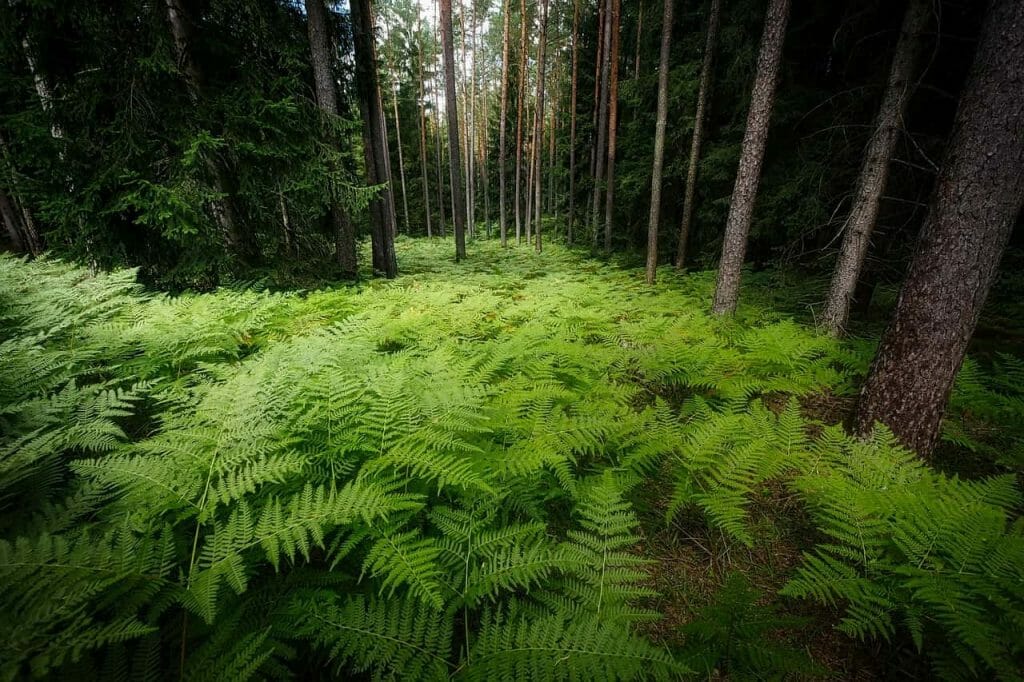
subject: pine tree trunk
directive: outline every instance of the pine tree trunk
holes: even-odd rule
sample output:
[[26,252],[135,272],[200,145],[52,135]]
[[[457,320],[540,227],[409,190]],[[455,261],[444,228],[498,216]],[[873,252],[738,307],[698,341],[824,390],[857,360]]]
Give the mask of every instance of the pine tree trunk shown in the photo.
[[[211,211],[220,231],[227,250],[234,252],[243,262],[250,262],[256,259],[256,250],[241,224],[231,191],[232,183],[222,161],[214,156],[206,156],[204,160],[214,191],[221,197],[211,202]],[[193,37],[190,18],[186,14],[180,0],[164,0],[179,68],[185,76],[185,83],[193,104],[200,102],[204,85],[204,75],[194,60],[192,51]]]
[[395,217],[392,199],[383,109],[378,80],[374,26],[371,0],[352,0],[351,7],[353,36],[358,97],[363,123],[364,153],[368,185],[385,185],[384,190],[370,201],[373,269],[389,278],[397,277],[397,263],[394,249]]
[[392,90],[393,94],[393,107],[396,135],[397,155],[399,164],[400,178],[400,184],[403,206],[404,223],[408,232],[410,228],[409,214],[406,187],[404,163],[401,134],[401,127],[398,104],[398,89],[397,82],[393,82]]
[[[599,135],[599,125],[601,97],[602,67],[604,52],[604,28],[606,19],[605,14],[606,4],[605,0],[597,0],[598,8],[598,26],[595,53],[595,62],[594,85],[591,130],[589,169],[590,179],[590,194],[588,198],[588,210],[599,200],[595,196],[599,190],[599,180],[597,174],[597,139]],[[592,220],[592,216],[589,212],[586,217],[588,222]],[[597,243],[596,233],[593,237],[595,248]]]
[[499,225],[501,247],[507,246],[507,208],[506,204],[507,150],[506,134],[508,106],[508,85],[510,49],[509,42],[510,20],[510,0],[504,0],[502,5],[503,23],[502,46],[501,99],[500,105],[499,140]]
[[634,80],[638,79],[640,74],[641,54],[643,19],[643,11],[644,5],[643,0],[640,0],[639,4],[635,51],[634,68]]
[[742,266],[760,178],[789,12],[790,0],[770,0],[765,23],[740,160],[727,220],[712,312],[717,315],[732,314],[737,305]]
[[556,178],[556,140],[557,122],[556,118],[557,110],[557,103],[552,97],[550,108],[550,122],[548,134],[549,148],[548,192],[547,193],[548,198],[547,205],[549,214],[557,216],[557,208],[555,182]]
[[419,141],[422,190],[423,194],[425,225],[428,238],[433,236],[428,175],[428,161],[426,104],[425,95],[423,67],[423,56],[422,42],[419,37],[423,26],[418,19],[417,26],[418,85],[419,95]]
[[601,71],[599,82],[597,129],[597,141],[595,146],[594,181],[591,212],[591,219],[595,248],[599,239],[601,186],[605,176],[606,149],[608,126],[608,107],[610,70],[611,64],[610,57],[612,37],[612,28],[611,7],[613,0],[598,0],[604,4],[604,17],[601,41]]
[[860,397],[855,426],[860,435],[869,432],[877,421],[887,425],[904,445],[929,458],[937,442],[948,397],[1024,200],[1024,71],[1024,4],[1017,0],[994,0],[985,19],[972,70],[962,95],[953,132],[920,239],[889,326],[885,332]]
[[534,142],[535,190],[535,212],[536,252],[542,252],[542,222],[543,180],[542,163],[545,84],[545,68],[548,14],[548,0],[541,0],[540,5],[541,15],[540,19],[541,27],[538,49],[538,63],[536,99],[536,109]]
[[515,185],[514,189],[515,197],[516,245],[521,244],[523,229],[523,218],[522,214],[523,196],[521,192],[522,168],[522,157],[524,137],[524,109],[526,89],[527,53],[527,13],[526,0],[520,0],[520,23],[519,62],[517,92],[517,115]]
[[[443,137],[441,133],[440,106],[440,83],[435,69],[432,88],[434,96],[435,126],[437,183],[440,228],[439,232],[441,239],[446,236],[445,200],[444,193],[445,186],[443,177],[444,155]],[[438,4],[435,0],[434,7],[435,41],[439,43],[439,17]]]
[[23,235],[20,217],[14,207],[12,202],[7,193],[0,189],[0,211],[8,236],[11,247],[17,253],[23,253],[29,250]]
[[675,266],[680,269],[685,268],[686,252],[694,210],[696,182],[701,149],[712,75],[715,48],[720,17],[721,0],[711,0],[707,30],[705,50],[703,55],[697,104],[684,195],[683,215],[678,236]]
[[822,320],[822,326],[831,334],[837,336],[843,334],[848,322],[851,302],[863,267],[878,214],[880,201],[888,179],[889,164],[899,137],[904,111],[912,93],[914,75],[921,48],[921,36],[926,27],[931,8],[929,0],[910,0],[893,60],[885,94],[877,116],[875,128],[866,150],[853,206],[847,222]]
[[448,134],[451,160],[450,169],[452,192],[455,201],[454,216],[456,251],[456,260],[460,261],[466,257],[465,233],[466,225],[466,216],[462,184],[459,131],[458,124],[458,110],[456,98],[456,89],[451,0],[440,0],[440,22],[445,72],[446,108],[448,123]]
[[[327,9],[323,0],[304,0],[308,22],[308,36],[314,79],[315,94],[318,107],[329,121],[338,114],[336,86],[331,63],[333,52],[328,30]],[[344,207],[336,201],[330,201],[328,207],[329,219],[334,231],[336,251],[336,260],[344,276],[354,278],[358,275],[356,242],[354,230]],[[290,239],[289,251],[294,257],[295,243],[290,226],[286,224],[286,237]],[[283,193],[280,198],[283,212],[285,209]]]
[[575,204],[576,194],[576,135],[578,84],[578,69],[579,65],[578,48],[580,11],[579,0],[573,0],[572,55],[570,122],[569,177],[569,187],[567,229],[567,235],[566,240],[569,247],[573,246],[574,240],[574,228],[576,208]]
[[621,8],[621,0],[611,0],[611,30],[612,34],[609,96],[607,166],[607,180],[605,194],[604,250],[606,254],[611,253],[612,241],[612,231],[614,215],[615,181],[615,171],[617,136],[618,110],[618,84]]
[[658,258],[658,234],[660,215],[662,179],[668,106],[668,75],[670,64],[672,27],[673,19],[673,0],[664,0],[663,22],[659,61],[658,98],[654,151],[652,170],[651,201],[649,217],[646,268],[646,281],[650,286],[655,282]]
[[42,238],[37,229],[31,212],[20,197],[19,185],[15,166],[5,139],[0,134],[0,153],[5,171],[8,175],[7,186],[9,192],[8,199],[15,216],[14,223],[21,228],[21,240],[26,251],[33,256],[38,256],[45,250]]
[[534,100],[533,110],[531,114],[528,106],[528,116],[532,122],[529,133],[530,137],[527,143],[527,147],[526,151],[528,160],[528,169],[526,187],[526,208],[524,221],[525,235],[525,239],[528,244],[532,243],[532,229],[534,190],[535,162],[535,156],[536,140],[533,138],[535,134],[537,124],[536,117],[537,113],[536,108],[536,103]]

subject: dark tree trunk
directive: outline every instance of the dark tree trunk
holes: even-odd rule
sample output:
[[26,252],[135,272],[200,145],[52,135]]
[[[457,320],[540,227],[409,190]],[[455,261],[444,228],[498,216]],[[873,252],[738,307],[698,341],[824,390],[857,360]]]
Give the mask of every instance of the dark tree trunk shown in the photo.
[[612,233],[614,214],[615,180],[615,169],[617,145],[618,101],[618,83],[620,43],[621,0],[611,0],[611,20],[610,24],[612,36],[610,62],[610,74],[608,116],[607,177],[605,202],[604,253],[610,253],[612,245]]
[[859,435],[869,432],[877,421],[889,427],[903,444],[927,458],[937,443],[947,400],[1024,200],[1024,65],[1024,4],[1018,0],[993,0],[984,23],[971,74],[962,94],[953,132],[915,255],[899,296],[894,316],[885,332],[860,397],[855,426]]
[[542,248],[542,224],[541,224],[543,192],[542,156],[543,144],[544,99],[545,95],[545,68],[548,14],[548,0],[540,0],[540,15],[541,29],[538,48],[538,63],[534,144],[535,188],[535,247],[537,252],[541,252]]
[[663,162],[668,108],[668,74],[670,63],[672,26],[673,18],[673,0],[664,0],[662,35],[659,62],[658,97],[654,152],[652,168],[651,200],[649,218],[646,266],[646,282],[654,285],[658,259],[658,234],[660,215]]
[[[233,183],[223,161],[214,155],[206,155],[204,161],[213,189],[221,197],[211,202],[210,208],[227,250],[234,252],[244,263],[257,260],[257,250],[243,226],[234,202]],[[202,99],[204,84],[204,75],[195,61],[192,48],[194,40],[191,18],[187,16],[181,0],[165,0],[167,13],[179,68],[185,77],[185,83],[191,99],[196,104]]]
[[712,312],[717,315],[734,313],[737,304],[741,273],[762,168],[764,153],[773,106],[789,10],[789,0],[771,0],[767,12],[755,79],[740,160],[727,220]]
[[579,0],[573,0],[572,55],[571,90],[570,113],[569,170],[569,187],[567,229],[566,241],[568,246],[573,246],[574,240],[574,229],[576,208],[575,204],[576,196],[576,133],[579,61],[578,56],[579,24],[580,17]]
[[683,215],[678,236],[675,266],[680,269],[685,268],[686,251],[693,218],[697,174],[703,138],[707,107],[707,103],[710,97],[710,90],[715,48],[720,17],[721,0],[711,0],[708,22],[705,49],[703,57],[694,126],[688,165],[684,195]]
[[507,156],[506,130],[507,126],[509,61],[510,53],[509,39],[510,23],[510,0],[504,0],[503,5],[502,62],[501,85],[500,121],[499,126],[499,203],[500,239],[502,247],[507,246],[507,221],[506,198]]
[[522,171],[522,159],[524,136],[524,111],[526,88],[526,77],[528,57],[527,52],[527,11],[526,0],[520,0],[520,24],[519,61],[517,91],[516,165],[515,170],[515,185],[514,189],[515,199],[516,243],[520,245],[524,226],[522,213],[523,199],[521,191]]
[[[336,43],[330,38],[327,9],[323,0],[304,0],[308,22],[308,34],[317,105],[329,121],[338,114],[336,85],[332,67],[332,46]],[[329,218],[335,237],[336,260],[344,276],[354,278],[358,273],[356,240],[351,221],[344,207],[334,199],[328,203]],[[283,210],[285,206],[283,194],[280,201]],[[294,239],[290,239],[291,243],[290,251],[294,249]]]
[[597,126],[597,140],[595,148],[594,179],[594,186],[591,211],[591,217],[595,249],[600,235],[600,210],[601,186],[605,176],[606,149],[608,126],[608,98],[611,62],[610,57],[612,37],[611,4],[613,0],[598,0],[604,4],[605,15],[603,25],[600,50],[601,54],[601,69],[599,83]]
[[843,333],[848,322],[851,304],[873,233],[883,192],[887,183],[889,166],[898,138],[906,105],[912,93],[913,81],[921,46],[921,36],[926,27],[932,4],[926,0],[910,0],[893,60],[885,94],[877,115],[875,128],[866,150],[852,209],[847,221],[843,238],[823,315],[822,326],[831,334],[837,336]]
[[374,27],[371,0],[353,0],[351,4],[352,24],[358,97],[363,124],[364,154],[368,185],[385,185],[384,190],[370,201],[372,251],[374,270],[389,278],[397,277],[397,263],[394,249],[395,217],[393,204],[390,199],[390,179],[382,102],[378,82]]
[[444,57],[446,96],[446,109],[448,121],[448,133],[450,152],[450,172],[453,196],[455,203],[454,216],[456,251],[456,261],[466,258],[465,234],[466,224],[466,213],[463,192],[456,92],[451,0],[440,0],[440,24]]
[[6,192],[0,189],[0,214],[3,220],[10,244],[13,250],[18,253],[23,253],[29,250],[23,235],[20,217],[14,207],[12,202]]

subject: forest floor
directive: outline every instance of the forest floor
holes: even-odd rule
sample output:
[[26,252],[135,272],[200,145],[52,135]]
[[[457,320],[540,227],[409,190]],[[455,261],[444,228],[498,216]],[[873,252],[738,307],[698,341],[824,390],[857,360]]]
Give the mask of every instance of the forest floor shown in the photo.
[[[434,512],[501,493],[504,523],[517,516],[542,524],[550,538],[565,538],[585,491],[610,471],[630,502],[640,524],[629,551],[644,559],[645,604],[661,616],[639,626],[655,644],[682,653],[701,636],[700,656],[712,651],[709,622],[745,628],[751,638],[743,660],[731,638],[712,658],[687,660],[690,667],[735,677],[770,660],[781,671],[858,680],[921,671],[907,636],[885,646],[861,642],[835,630],[842,610],[778,595],[822,537],[792,476],[828,466],[811,441],[847,417],[872,354],[872,340],[829,340],[807,324],[819,291],[791,273],[768,271],[747,276],[740,308],[732,320],[708,315],[715,273],[660,270],[657,286],[646,286],[642,269],[602,262],[550,243],[540,255],[527,246],[501,248],[496,241],[473,241],[467,261],[455,264],[451,240],[398,240],[400,278],[300,292],[263,293],[248,289],[171,297],[141,293],[129,272],[98,281],[44,262],[32,273],[6,263],[1,284],[16,294],[3,314],[20,325],[25,355],[11,354],[10,377],[39,375],[39,394],[104,376],[104,387],[136,382],[116,412],[120,427],[101,427],[100,459],[78,465],[67,475],[122,491],[123,499],[90,513],[115,520],[125,507],[154,518],[138,526],[170,524],[193,543],[192,555],[177,558],[190,571],[200,536],[216,541],[217,518],[239,503],[246,515],[270,497],[309,487],[401,476],[425,501],[407,523],[444,536]],[[939,462],[945,469],[993,473],[995,457],[1021,458],[1020,427],[997,421],[1024,401],[1002,401],[982,363],[970,360],[954,394]],[[555,594],[566,587],[546,573],[501,587],[513,597],[544,583]],[[218,489],[205,458],[250,469],[227,471],[209,509],[203,487]],[[50,352],[60,355],[71,376],[31,368]],[[442,603],[441,588],[426,580],[418,598]],[[244,481],[269,462],[275,467],[264,479]],[[146,486],[123,476],[128,471],[146,471]],[[305,534],[291,545],[291,558],[309,544]],[[212,612],[220,577],[210,574]],[[323,551],[356,551],[345,542]],[[215,426],[218,445],[204,451]],[[181,511],[181,500],[192,498],[194,510]],[[348,579],[361,583],[365,565]],[[399,575],[389,589],[413,580]]]

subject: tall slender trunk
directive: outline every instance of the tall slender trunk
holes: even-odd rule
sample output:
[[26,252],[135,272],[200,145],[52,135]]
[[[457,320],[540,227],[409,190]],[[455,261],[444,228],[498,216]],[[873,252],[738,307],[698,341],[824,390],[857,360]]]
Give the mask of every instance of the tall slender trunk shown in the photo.
[[488,89],[485,83],[481,91],[480,111],[482,111],[478,145],[480,150],[481,166],[481,177],[483,188],[485,229],[488,240],[491,236],[490,207],[490,188],[488,138],[489,119],[488,114]]
[[393,100],[393,107],[395,123],[397,152],[397,156],[399,165],[400,183],[403,207],[404,224],[408,233],[410,227],[409,215],[406,186],[404,163],[401,134],[401,126],[399,114],[398,99],[398,89],[397,80],[392,84]]
[[510,0],[503,0],[502,9],[503,21],[501,86],[499,124],[499,222],[500,240],[502,248],[507,246],[507,209],[506,205],[507,151],[506,136],[508,105],[508,86],[510,47],[509,42],[510,20]]
[[[524,221],[525,223],[525,239],[528,244],[532,242],[533,201],[535,196],[534,187],[534,181],[536,168],[534,155],[536,144],[534,137],[537,123],[536,118],[537,114],[536,107],[536,101],[534,101],[531,121],[532,121],[529,133],[530,138],[526,145],[526,149],[528,161],[528,170],[526,186],[526,209]],[[528,106],[528,116],[531,115]]]
[[446,96],[446,107],[448,122],[448,134],[451,160],[450,171],[453,198],[455,202],[454,215],[456,250],[456,260],[460,261],[466,257],[465,235],[466,217],[462,184],[459,131],[458,126],[458,110],[456,96],[455,72],[451,0],[440,0],[440,24],[444,57]]
[[[434,98],[436,145],[437,150],[436,161],[439,215],[440,225],[440,235],[443,239],[446,235],[445,201],[444,192],[445,185],[443,177],[444,155],[443,137],[441,133],[440,104],[440,93],[441,87],[437,71],[435,69],[432,87]],[[439,43],[439,15],[437,0],[434,1],[434,9],[435,41]],[[454,205],[454,199],[451,204]]]
[[678,236],[675,266],[680,269],[684,268],[688,241],[692,223],[698,167],[703,139],[707,105],[709,99],[715,48],[720,18],[721,0],[711,0],[707,30],[705,49],[702,62],[697,104],[684,193],[683,215]]
[[522,206],[523,200],[521,191],[523,138],[524,128],[524,109],[526,86],[526,77],[528,57],[527,52],[527,9],[526,0],[520,0],[520,25],[519,62],[517,92],[517,119],[516,142],[515,181],[514,193],[515,198],[516,241],[517,245],[521,243],[523,228]]
[[[236,253],[243,262],[255,260],[256,251],[241,223],[234,201],[231,182],[222,160],[214,155],[206,155],[204,160],[214,191],[221,197],[212,201],[210,207],[227,249]],[[185,12],[181,0],[164,0],[179,68],[185,76],[185,84],[194,105],[201,101],[204,85],[204,76],[193,57],[193,36],[191,20]]]
[[431,216],[430,197],[428,177],[428,153],[426,129],[427,125],[423,65],[424,58],[421,37],[422,23],[418,19],[417,26],[417,52],[419,122],[419,141],[422,189],[423,195],[425,224],[428,238],[433,236]]
[[605,176],[606,147],[608,127],[608,110],[609,86],[611,62],[610,57],[612,37],[612,4],[615,0],[598,0],[604,2],[605,17],[603,22],[601,56],[601,69],[598,104],[597,131],[597,143],[595,147],[594,181],[593,200],[591,211],[591,218],[595,248],[599,240],[601,186]]
[[[308,36],[316,99],[318,107],[328,122],[338,114],[336,86],[332,68],[333,41],[329,37],[327,10],[323,0],[305,0]],[[333,200],[328,203],[329,220],[335,232],[336,260],[344,276],[353,277],[358,275],[356,238],[351,222],[343,205]],[[279,190],[279,195],[289,253],[293,256],[297,255],[295,241],[287,215],[284,195]]]
[[612,229],[614,216],[615,170],[617,138],[618,104],[618,82],[621,14],[621,0],[611,0],[611,28],[612,34],[609,96],[607,170],[604,237],[604,253],[610,253],[612,245]]
[[538,61],[536,103],[536,124],[534,138],[534,153],[536,178],[535,214],[536,252],[542,252],[542,226],[541,219],[542,215],[543,185],[542,162],[545,85],[545,68],[548,14],[548,6],[549,0],[541,0],[540,4],[541,14],[541,29],[538,48]]
[[758,188],[769,126],[771,117],[789,10],[790,0],[771,0],[767,11],[746,129],[726,226],[712,312],[717,315],[732,314],[737,305],[742,266]]
[[476,102],[477,83],[476,20],[475,1],[471,3],[470,38],[470,45],[472,53],[468,93],[469,105],[469,138],[467,142],[467,147],[470,151],[468,157],[468,173],[469,195],[468,212],[470,232],[475,238],[476,222],[477,193],[476,178],[476,157],[475,150],[477,137],[476,126],[477,117]]
[[576,194],[576,133],[579,59],[578,54],[579,26],[580,13],[579,0],[573,0],[572,51],[571,84],[569,160],[569,187],[567,229],[566,241],[568,246],[572,246],[574,242],[574,228],[576,208],[575,204]]
[[646,268],[646,281],[650,286],[655,282],[658,257],[658,235],[661,201],[661,191],[668,104],[668,74],[670,62],[673,15],[673,0],[664,0],[662,35],[659,60],[658,97],[654,150],[652,170],[651,200],[649,217]]
[[391,186],[382,102],[378,80],[374,25],[371,0],[352,0],[351,7],[358,98],[363,121],[364,153],[368,185],[385,185],[383,191],[370,201],[373,269],[389,278],[397,277],[397,263],[394,249],[395,217]]
[[643,13],[644,5],[643,0],[640,0],[639,5],[636,38],[634,66],[634,80],[639,78],[640,70],[643,21]]
[[1020,95],[1021,69],[1024,60],[1024,4],[1017,0],[993,0],[985,20],[970,77],[961,97],[953,131],[916,252],[897,301],[895,313],[882,339],[860,397],[855,426],[860,435],[870,431],[877,421],[887,425],[903,444],[928,458],[937,443],[948,397],[1024,201],[1024,99]]
[[550,123],[548,133],[549,150],[548,191],[547,193],[548,197],[547,205],[549,214],[557,216],[556,187],[556,143],[557,123],[556,119],[557,109],[557,102],[553,97],[549,107],[550,113]]
[[[598,0],[598,25],[595,55],[595,63],[594,84],[591,131],[589,173],[591,180],[591,194],[588,200],[588,207],[593,201],[593,195],[597,190],[598,179],[596,173],[596,144],[599,127],[598,123],[601,98],[601,79],[603,57],[604,53],[603,42],[605,19],[605,11],[606,1]],[[586,219],[590,219],[589,213]]]
[[926,27],[931,9],[929,0],[910,0],[903,22],[895,52],[884,97],[878,112],[874,131],[868,144],[860,174],[854,203],[846,223],[844,237],[838,256],[822,320],[822,326],[831,334],[837,336],[844,332],[849,318],[850,306],[866,257],[877,218],[880,202],[888,179],[889,163],[895,149],[907,103],[912,93],[914,75],[921,50],[922,34]]

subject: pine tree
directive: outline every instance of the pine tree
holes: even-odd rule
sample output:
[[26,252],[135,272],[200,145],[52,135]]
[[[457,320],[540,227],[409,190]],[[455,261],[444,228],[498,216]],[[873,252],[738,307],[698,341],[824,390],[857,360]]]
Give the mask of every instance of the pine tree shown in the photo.
[[665,136],[668,108],[668,75],[671,50],[671,39],[673,16],[673,0],[664,0],[662,35],[659,64],[658,99],[652,175],[650,212],[649,216],[646,267],[646,281],[650,285],[655,283],[658,256],[658,235],[661,201],[662,172],[664,157]]
[[464,203],[460,146],[458,109],[456,90],[451,0],[440,0],[440,25],[444,58],[446,105],[448,124],[448,137],[450,153],[450,173],[453,199],[455,203],[454,216],[456,251],[456,261],[466,258],[466,211]]

